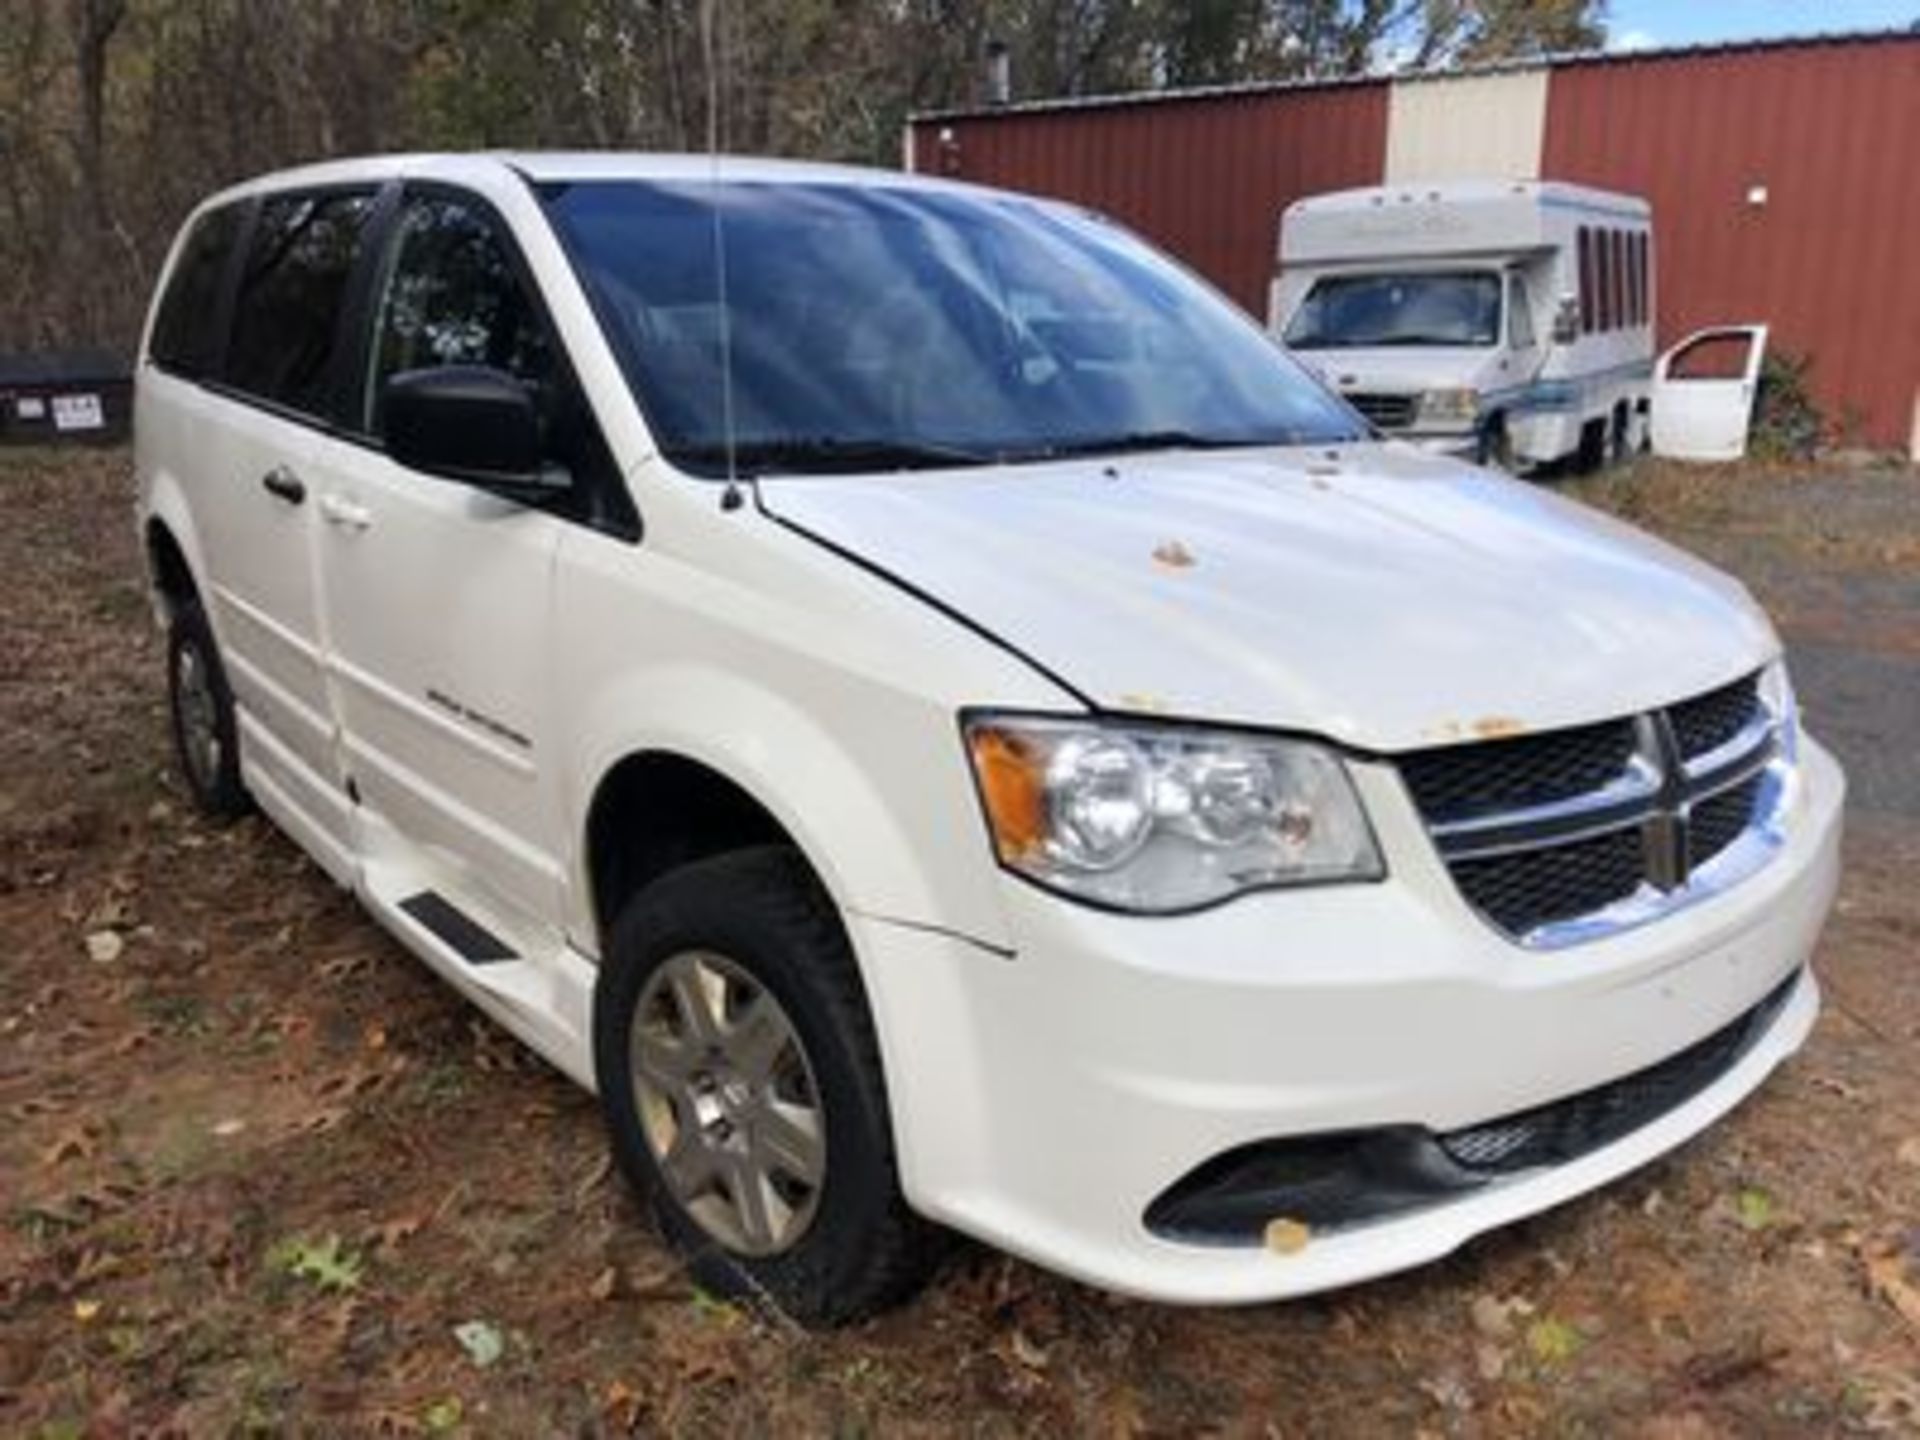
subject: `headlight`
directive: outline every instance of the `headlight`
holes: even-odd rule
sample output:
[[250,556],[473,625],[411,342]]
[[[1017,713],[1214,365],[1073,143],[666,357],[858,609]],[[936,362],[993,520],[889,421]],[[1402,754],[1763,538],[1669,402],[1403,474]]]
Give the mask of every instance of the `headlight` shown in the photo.
[[1272,886],[1379,879],[1385,870],[1369,826],[1342,763],[1327,748],[1309,743],[1170,726],[981,715],[966,718],[965,739],[999,861],[1051,889],[1125,911],[1163,913],[1199,908],[1247,890]]
[[1421,393],[1419,404],[1419,417],[1424,422],[1469,424],[1477,419],[1479,407],[1477,391],[1470,388],[1428,390]]

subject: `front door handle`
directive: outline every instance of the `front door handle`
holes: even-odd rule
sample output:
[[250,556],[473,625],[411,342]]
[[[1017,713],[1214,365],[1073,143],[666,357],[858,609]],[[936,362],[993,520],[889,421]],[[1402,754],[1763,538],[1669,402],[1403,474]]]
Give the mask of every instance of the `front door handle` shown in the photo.
[[261,480],[262,487],[274,497],[296,506],[304,502],[306,492],[304,484],[294,472],[283,465],[271,469]]
[[365,506],[347,497],[337,494],[329,494],[322,497],[320,504],[322,516],[328,523],[341,528],[357,531],[366,530],[372,523],[372,512]]

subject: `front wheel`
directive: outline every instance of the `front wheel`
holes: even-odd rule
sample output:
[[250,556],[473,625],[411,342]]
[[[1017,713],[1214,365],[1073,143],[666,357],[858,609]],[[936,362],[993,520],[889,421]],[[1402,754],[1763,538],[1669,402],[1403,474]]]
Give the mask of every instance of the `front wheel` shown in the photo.
[[1512,474],[1517,470],[1511,438],[1504,417],[1495,415],[1480,430],[1476,460],[1480,465]]
[[766,1297],[803,1324],[828,1325],[856,1319],[902,1299],[920,1284],[934,1253],[931,1228],[910,1212],[900,1192],[878,1047],[854,960],[831,903],[797,852],[768,846],[695,862],[656,880],[629,903],[614,928],[593,1007],[596,1078],[613,1154],[701,1285],[722,1295]]
[[169,707],[172,733],[187,787],[196,806],[209,817],[226,821],[247,812],[250,802],[240,776],[235,705],[210,625],[198,601],[188,599],[176,605],[169,625],[168,648]]

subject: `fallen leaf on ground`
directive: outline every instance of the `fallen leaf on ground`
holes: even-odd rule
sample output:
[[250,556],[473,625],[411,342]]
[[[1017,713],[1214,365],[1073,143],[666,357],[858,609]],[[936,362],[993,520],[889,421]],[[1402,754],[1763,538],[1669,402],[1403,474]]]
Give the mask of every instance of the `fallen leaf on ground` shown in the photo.
[[1489,1382],[1498,1381],[1504,1376],[1507,1361],[1505,1354],[1498,1345],[1483,1340],[1475,1346],[1476,1367],[1482,1379]]
[[1773,1197],[1766,1191],[1757,1187],[1749,1187],[1741,1190],[1736,1198],[1736,1214],[1741,1226],[1750,1232],[1758,1232],[1764,1230],[1774,1223],[1777,1208]]
[[97,1132],[91,1122],[83,1122],[62,1132],[40,1157],[43,1168],[52,1169],[69,1160],[90,1158],[97,1153]]
[[1888,1303],[1915,1330],[1920,1331],[1920,1258],[1914,1254],[1914,1248],[1897,1243],[1869,1250],[1862,1253],[1870,1290]]
[[1516,1296],[1501,1299],[1489,1294],[1482,1294],[1475,1297],[1471,1304],[1470,1311],[1475,1328],[1483,1337],[1495,1341],[1511,1340],[1515,1332],[1515,1318],[1533,1314],[1533,1306],[1522,1297]]
[[363,1263],[344,1248],[337,1233],[317,1243],[296,1236],[281,1242],[269,1254],[269,1263],[288,1274],[308,1280],[324,1291],[345,1292],[356,1289],[361,1279]]
[[1009,1340],[1010,1349],[1015,1359],[1025,1368],[1035,1371],[1045,1370],[1049,1358],[1045,1349],[1034,1342],[1022,1330],[1014,1329]]
[[1526,1336],[1527,1345],[1534,1357],[1544,1363],[1553,1364],[1563,1363],[1577,1354],[1585,1344],[1585,1337],[1577,1327],[1548,1315],[1532,1323],[1528,1328]]
[[504,1352],[504,1339],[499,1329],[488,1321],[476,1319],[461,1323],[453,1328],[454,1337],[475,1366],[482,1369],[489,1368],[499,1360]]
[[608,1266],[597,1275],[589,1287],[589,1293],[593,1299],[601,1301],[611,1300],[618,1288],[618,1272],[616,1267]]

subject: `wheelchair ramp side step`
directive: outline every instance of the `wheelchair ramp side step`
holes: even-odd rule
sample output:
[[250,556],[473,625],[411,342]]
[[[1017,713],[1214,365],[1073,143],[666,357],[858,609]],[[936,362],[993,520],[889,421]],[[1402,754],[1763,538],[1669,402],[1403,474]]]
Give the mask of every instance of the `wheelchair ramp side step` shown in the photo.
[[399,902],[399,909],[445,944],[469,964],[479,966],[520,959],[519,955],[502,940],[436,891],[423,890]]

